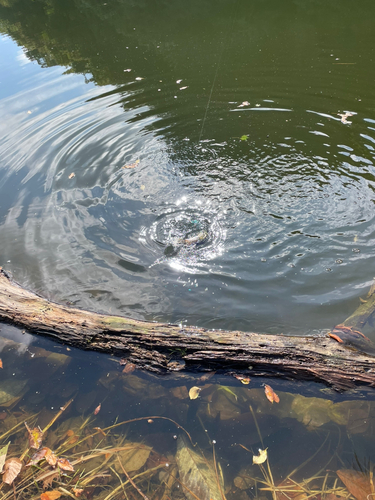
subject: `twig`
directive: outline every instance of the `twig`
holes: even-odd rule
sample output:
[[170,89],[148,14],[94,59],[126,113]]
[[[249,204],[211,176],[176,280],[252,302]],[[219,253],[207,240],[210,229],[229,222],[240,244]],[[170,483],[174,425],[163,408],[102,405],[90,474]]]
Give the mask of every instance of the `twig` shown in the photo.
[[124,468],[121,461],[119,456],[117,456],[118,461],[122,470],[132,485],[144,499],[145,500],[149,500],[149,499],[136,485]]

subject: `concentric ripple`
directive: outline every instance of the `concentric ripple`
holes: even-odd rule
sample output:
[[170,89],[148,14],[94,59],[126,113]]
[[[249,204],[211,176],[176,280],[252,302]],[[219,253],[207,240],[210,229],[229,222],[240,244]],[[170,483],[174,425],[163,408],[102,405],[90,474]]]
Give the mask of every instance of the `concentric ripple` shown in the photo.
[[224,253],[224,245],[226,233],[224,222],[225,213],[217,211],[210,203],[194,202],[188,202],[187,198],[183,198],[178,203],[167,208],[156,219],[150,227],[143,228],[140,240],[143,244],[154,252],[158,257],[151,267],[163,263],[167,263],[173,268],[181,271],[198,273],[207,271],[208,262]]

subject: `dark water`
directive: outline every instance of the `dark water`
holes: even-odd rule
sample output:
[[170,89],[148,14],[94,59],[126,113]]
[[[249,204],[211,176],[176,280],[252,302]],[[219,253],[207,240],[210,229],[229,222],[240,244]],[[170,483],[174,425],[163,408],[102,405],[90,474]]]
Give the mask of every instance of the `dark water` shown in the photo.
[[[3,325],[0,334],[0,348],[2,364],[0,383],[0,456],[4,445],[10,442],[7,457],[22,457],[24,466],[14,482],[18,498],[48,500],[40,495],[45,491],[83,499],[183,500],[286,500],[297,497],[302,500],[349,498],[350,491],[356,500],[371,499],[373,463],[375,459],[374,433],[375,417],[374,395],[370,391],[367,398],[354,393],[341,395],[329,393],[326,388],[318,385],[256,379],[244,385],[232,377],[206,373],[204,377],[180,374],[163,378],[140,372],[112,357],[77,351],[24,333]],[[73,470],[60,472],[42,458],[37,461],[35,449],[28,449],[28,434],[25,429],[24,422],[32,429],[38,426],[43,430],[56,418],[42,436],[41,447],[48,448],[58,459],[68,460]],[[279,403],[272,403],[265,397],[263,382],[271,384],[279,399]],[[12,487],[2,484],[1,499],[14,499]],[[260,450],[267,450],[268,462],[258,465],[252,459],[259,456]],[[198,398],[190,399],[195,387],[200,389]],[[126,473],[132,477],[134,485],[127,480]],[[34,460],[35,465],[24,465]]]
[[[375,121],[373,20],[375,5],[372,1],[351,2],[234,0],[197,2],[113,1],[109,2],[0,0],[0,128],[0,262],[19,282],[59,302],[69,302],[93,310],[214,327],[303,334],[341,322],[357,307],[374,277],[374,165]],[[204,238],[190,245],[183,243],[203,233]]]

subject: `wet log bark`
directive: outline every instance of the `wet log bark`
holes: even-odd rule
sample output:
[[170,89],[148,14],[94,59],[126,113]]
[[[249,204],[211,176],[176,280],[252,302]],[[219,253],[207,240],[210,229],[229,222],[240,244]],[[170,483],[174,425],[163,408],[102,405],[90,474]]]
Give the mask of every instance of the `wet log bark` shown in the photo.
[[274,335],[234,331],[217,331],[201,328],[140,321],[124,317],[104,315],[55,304],[23,288],[11,279],[5,271],[0,269],[0,320],[23,327],[31,332],[48,336],[74,347],[108,353],[125,358],[139,368],[158,373],[165,373],[183,370],[218,370],[250,376],[270,376],[293,380],[312,380],[325,383],[339,390],[361,386],[375,386],[375,350],[369,341],[363,340],[364,349],[356,347],[352,342],[341,341],[350,326],[358,328],[358,322],[362,323],[375,311],[375,301],[363,303],[367,311],[362,310],[346,324],[343,330],[333,330],[339,339],[329,337],[329,332],[313,337]]

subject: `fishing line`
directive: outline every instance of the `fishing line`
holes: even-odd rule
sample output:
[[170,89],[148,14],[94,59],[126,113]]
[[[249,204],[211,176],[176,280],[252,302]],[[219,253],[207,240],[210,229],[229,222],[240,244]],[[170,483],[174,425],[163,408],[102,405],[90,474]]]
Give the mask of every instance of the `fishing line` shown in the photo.
[[232,24],[230,29],[227,33],[224,41],[222,41],[222,46],[217,64],[215,73],[212,85],[210,91],[203,119],[199,137],[198,142],[200,142],[202,137],[207,116],[212,97],[213,92],[218,74],[222,57],[224,50],[225,45],[229,35],[231,32],[233,37],[233,31],[234,25],[237,15],[239,0],[236,0],[235,12],[232,18]]

